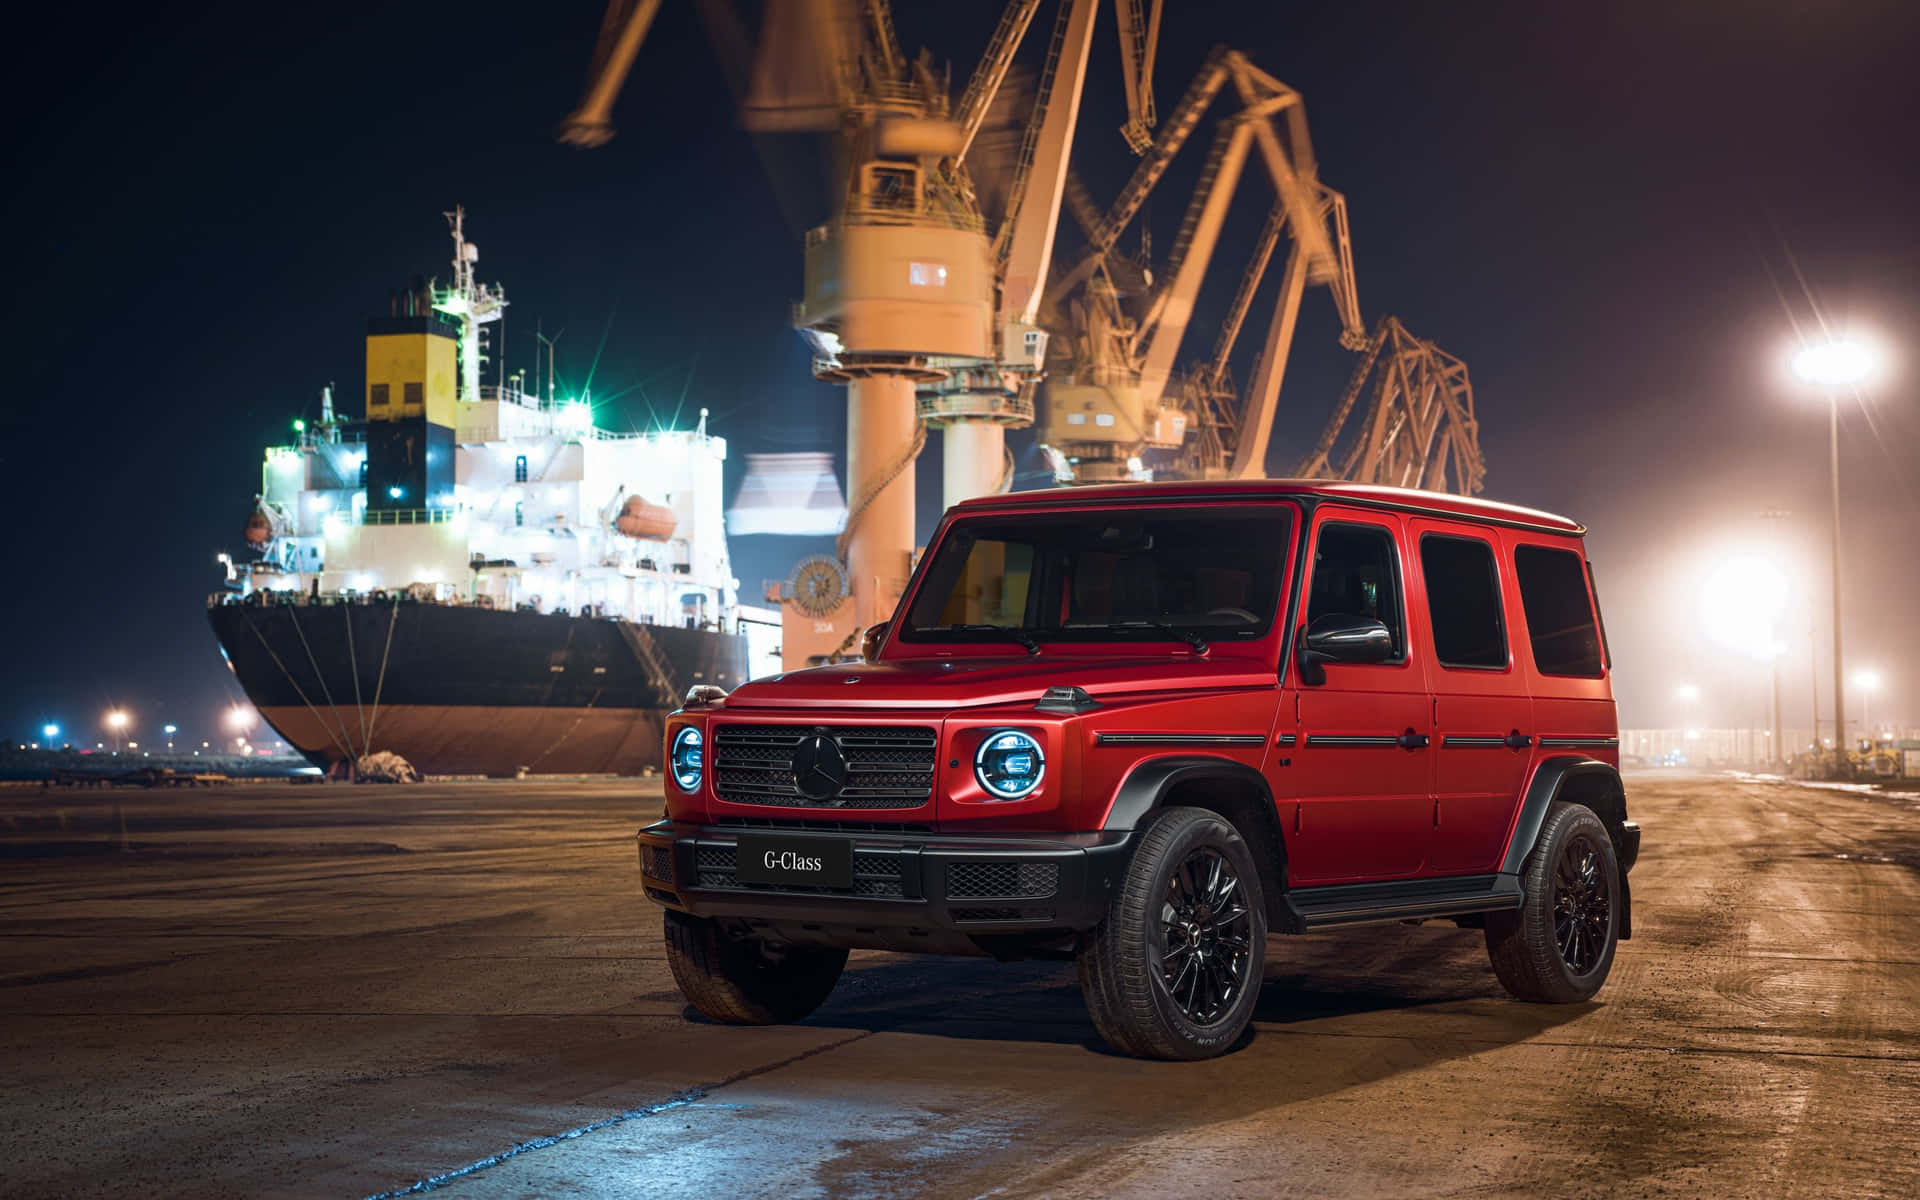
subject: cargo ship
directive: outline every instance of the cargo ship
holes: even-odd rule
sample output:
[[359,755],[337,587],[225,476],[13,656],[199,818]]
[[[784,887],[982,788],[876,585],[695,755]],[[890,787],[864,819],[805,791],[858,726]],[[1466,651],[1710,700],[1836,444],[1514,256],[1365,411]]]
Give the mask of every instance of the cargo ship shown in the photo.
[[447,215],[455,248],[450,284],[416,280],[367,323],[364,416],[345,417],[325,389],[317,422],[294,421],[290,444],[269,447],[240,552],[219,555],[227,576],[207,606],[214,634],[245,695],[281,737],[330,772],[350,776],[369,753],[392,752],[426,775],[637,774],[660,765],[662,719],[694,685],[732,686],[778,669],[779,612],[740,603],[725,538],[722,490],[726,440],[709,432],[704,408],[694,428],[623,433],[599,427],[590,396],[558,396],[549,352],[546,387],[489,367],[485,336],[507,307],[503,289],[476,280],[477,253],[459,208]]

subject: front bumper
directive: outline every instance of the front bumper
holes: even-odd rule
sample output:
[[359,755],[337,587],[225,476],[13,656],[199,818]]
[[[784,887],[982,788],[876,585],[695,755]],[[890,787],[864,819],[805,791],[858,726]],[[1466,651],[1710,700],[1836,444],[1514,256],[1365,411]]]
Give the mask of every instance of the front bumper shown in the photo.
[[779,939],[835,945],[944,951],[978,949],[973,939],[998,935],[1064,934],[1093,928],[1104,916],[1129,856],[1131,831],[1052,835],[947,835],[916,831],[777,829],[783,837],[832,839],[853,842],[854,881],[851,890],[741,884],[733,873],[738,834],[773,830],[662,821],[639,830],[638,851],[646,896],[668,908],[692,915],[732,920]]

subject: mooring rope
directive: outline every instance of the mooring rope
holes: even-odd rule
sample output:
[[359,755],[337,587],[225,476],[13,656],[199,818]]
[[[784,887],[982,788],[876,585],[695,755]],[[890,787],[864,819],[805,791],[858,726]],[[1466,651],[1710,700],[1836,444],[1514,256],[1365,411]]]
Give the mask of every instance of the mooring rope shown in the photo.
[[242,607],[242,621],[254,635],[292,686],[299,697],[316,719],[336,748],[340,749],[345,759],[351,764],[353,757],[349,747],[341,743],[318,710],[308,698],[296,679],[286,667],[271,645],[253,624]]
[[370,733],[367,722],[367,716],[362,700],[351,621],[351,605],[340,605],[344,620],[347,646],[354,689],[356,715],[362,731],[363,741],[363,753],[370,753]]
[[368,722],[368,749],[370,753],[370,736],[377,722],[394,632],[397,625],[397,617],[399,601],[397,594],[393,600],[390,610],[389,630],[385,640],[371,716]]
[[351,739],[343,718],[339,714],[337,705],[332,699],[323,672],[298,620],[295,606],[285,606],[293,627],[298,635],[321,688],[323,696],[340,727],[342,739],[346,741],[351,754]]

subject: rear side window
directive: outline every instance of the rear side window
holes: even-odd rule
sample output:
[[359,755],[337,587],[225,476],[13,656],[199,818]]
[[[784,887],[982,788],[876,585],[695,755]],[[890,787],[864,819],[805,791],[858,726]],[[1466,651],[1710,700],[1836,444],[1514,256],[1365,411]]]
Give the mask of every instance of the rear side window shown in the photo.
[[1429,534],[1421,539],[1420,554],[1436,658],[1444,667],[1503,668],[1508,664],[1508,651],[1495,560],[1491,546],[1481,540]]
[[1325,615],[1357,616],[1382,622],[1392,635],[1395,661],[1405,660],[1404,621],[1397,562],[1392,534],[1385,527],[1330,522],[1320,527],[1315,550],[1307,616],[1308,624]]
[[1524,545],[1515,549],[1515,565],[1535,664],[1544,675],[1598,677],[1602,675],[1602,649],[1594,609],[1589,596],[1585,566],[1580,556],[1567,551]]

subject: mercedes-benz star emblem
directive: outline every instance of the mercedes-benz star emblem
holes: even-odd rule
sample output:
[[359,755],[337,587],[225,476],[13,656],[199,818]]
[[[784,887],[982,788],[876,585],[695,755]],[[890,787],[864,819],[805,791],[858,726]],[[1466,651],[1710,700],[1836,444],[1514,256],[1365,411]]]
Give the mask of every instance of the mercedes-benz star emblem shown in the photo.
[[847,768],[845,757],[836,742],[824,733],[814,732],[803,738],[794,750],[791,765],[797,790],[805,797],[815,800],[826,800],[838,794],[846,780]]

